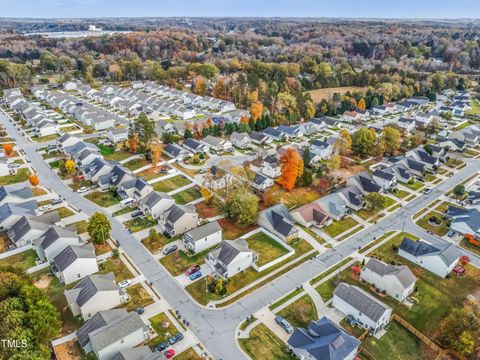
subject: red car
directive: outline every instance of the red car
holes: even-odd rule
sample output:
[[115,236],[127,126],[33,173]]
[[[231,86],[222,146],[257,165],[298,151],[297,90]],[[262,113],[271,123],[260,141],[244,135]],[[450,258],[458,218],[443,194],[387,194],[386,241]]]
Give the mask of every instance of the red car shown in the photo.
[[170,349],[166,351],[165,350],[164,354],[167,359],[168,359],[172,358],[175,354],[175,351],[172,349]]
[[184,274],[188,276],[189,276],[196,272],[200,270],[200,266],[198,265],[194,265],[190,267],[185,271],[185,273]]

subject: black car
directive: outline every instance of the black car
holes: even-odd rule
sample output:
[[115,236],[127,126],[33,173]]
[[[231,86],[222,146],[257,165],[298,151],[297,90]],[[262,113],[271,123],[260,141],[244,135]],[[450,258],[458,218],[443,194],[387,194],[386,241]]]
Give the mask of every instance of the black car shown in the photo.
[[59,204],[63,202],[63,200],[59,198],[52,200],[51,204],[54,205]]
[[168,341],[170,345],[173,345],[184,338],[183,334],[179,333],[177,333],[177,334],[170,338]]
[[178,246],[177,245],[173,245],[168,247],[167,247],[161,252],[165,255],[167,255],[174,252],[178,249]]
[[140,315],[144,313],[145,311],[146,310],[142,307],[138,307],[134,309],[133,310],[133,311]]
[[140,210],[137,210],[135,211],[131,214],[132,219],[133,218],[135,218],[140,216],[144,213]]
[[155,352],[161,351],[165,349],[169,346],[169,343],[167,342],[163,342],[158,344],[153,348],[154,353]]

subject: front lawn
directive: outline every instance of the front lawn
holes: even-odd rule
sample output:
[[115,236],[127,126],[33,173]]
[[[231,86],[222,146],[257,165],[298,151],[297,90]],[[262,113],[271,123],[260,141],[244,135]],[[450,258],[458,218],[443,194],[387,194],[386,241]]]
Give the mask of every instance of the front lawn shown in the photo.
[[17,267],[24,271],[36,265],[35,261],[38,257],[36,252],[32,249],[28,250],[2,259],[0,259],[0,266],[12,265]]
[[179,332],[174,325],[167,316],[166,313],[161,313],[149,319],[151,325],[157,334],[155,338],[150,341],[150,345],[155,345],[168,340],[169,338]]
[[113,192],[109,190],[110,191],[102,192],[96,191],[85,195],[85,198],[100,206],[106,208],[117,204],[121,201],[116,197],[115,197]]
[[250,330],[249,338],[245,339],[238,339],[239,343],[243,350],[254,360],[294,360],[298,358],[294,355],[289,353],[288,346],[280,339],[265,325],[262,323]]
[[330,236],[335,237],[341,234],[359,224],[358,223],[357,221],[351,217],[347,217],[342,219],[337,221],[337,220],[333,221],[330,225],[323,227],[323,229],[322,230]]
[[187,204],[202,197],[202,196],[197,187],[191,187],[189,188],[184,190],[173,195],[172,196],[177,204],[183,204],[181,205]]
[[190,182],[188,179],[180,175],[178,175],[152,184],[154,190],[167,193],[178,188],[188,185]]
[[3,176],[0,177],[0,186],[8,185],[17,183],[27,181],[30,174],[30,173],[29,169],[25,168],[21,168],[15,174]]
[[121,259],[117,258],[110,257],[104,262],[99,264],[99,269],[100,269],[98,273],[103,274],[110,273],[108,272],[113,272],[115,276],[115,279],[117,283],[123,280],[130,279],[134,278],[133,274],[130,271],[125,265]]
[[140,283],[127,287],[126,291],[131,299],[127,302],[125,308],[127,311],[131,311],[138,307],[146,307],[154,302],[154,301],[148,293]]
[[61,219],[74,215],[75,213],[69,209],[65,207],[61,207],[59,208],[53,209],[46,212],[46,213],[57,212],[59,215]]
[[47,194],[46,190],[44,188],[40,187],[33,187],[32,189],[32,193],[34,197],[45,195]]
[[196,351],[192,348],[190,348],[186,350],[175,356],[175,360],[202,360],[202,356],[201,358]]
[[260,231],[247,238],[248,248],[256,253],[258,257],[256,264],[258,266],[262,266],[288,253],[288,251],[285,247],[262,231]]
[[160,263],[169,271],[172,276],[177,276],[183,274],[186,269],[193,265],[201,265],[205,263],[204,256],[210,251],[207,249],[202,252],[192,255],[190,255],[182,250],[177,251],[161,258]]
[[132,156],[132,154],[122,150],[118,150],[113,153],[108,155],[104,155],[104,159],[106,160],[113,161],[121,161],[126,159]]
[[311,321],[318,320],[318,316],[316,308],[311,297],[307,294],[306,294],[300,298],[281,310],[278,314],[286,319],[294,327],[302,327],[306,328]]
[[169,242],[173,241],[174,238],[167,239],[166,237],[159,233],[158,233],[157,237],[151,238],[153,237],[148,236],[141,241],[144,245],[152,254],[156,254],[158,252]]
[[[439,236],[443,236],[447,234],[449,230],[449,225],[447,220],[443,218],[444,215],[440,213],[435,211],[431,211],[418,220],[416,224],[426,230],[430,230],[435,234]],[[428,221],[433,218],[438,219],[439,223],[438,224]]]
[[151,162],[142,157],[140,158],[136,158],[125,163],[124,166],[133,171],[134,171],[143,167],[151,164]]
[[74,225],[76,229],[78,234],[86,233],[88,230],[88,226],[89,224],[87,220],[82,220],[80,221],[72,224],[70,225]]
[[396,190],[398,191],[394,191],[393,194],[395,196],[401,199],[402,199],[409,195],[411,193],[405,190],[399,189]]
[[418,181],[414,181],[413,183],[408,183],[404,184],[404,185],[412,190],[418,191],[416,190],[418,190],[424,186],[422,182]]
[[149,228],[158,224],[157,220],[150,220],[146,218],[142,217],[139,217],[129,220],[124,223],[126,227],[130,229],[133,233]]
[[36,142],[45,142],[54,140],[58,138],[60,136],[57,134],[50,134],[52,135],[48,135],[39,137],[32,137],[32,140]]
[[126,207],[114,212],[112,215],[115,217],[118,216],[128,214],[139,208],[136,206],[126,206]]

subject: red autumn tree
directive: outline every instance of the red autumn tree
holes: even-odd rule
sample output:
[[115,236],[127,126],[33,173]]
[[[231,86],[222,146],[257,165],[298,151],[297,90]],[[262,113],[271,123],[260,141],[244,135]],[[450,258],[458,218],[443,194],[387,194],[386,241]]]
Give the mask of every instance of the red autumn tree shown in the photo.
[[3,149],[6,155],[8,156],[12,153],[13,149],[13,145],[11,144],[4,144],[3,147]]
[[281,175],[278,182],[285,190],[289,191],[294,188],[297,178],[303,174],[303,161],[298,151],[292,148],[288,148],[282,156],[280,160],[281,168]]
[[37,175],[35,174],[31,174],[33,175],[30,175],[28,179],[32,186],[37,186],[39,183],[39,179]]

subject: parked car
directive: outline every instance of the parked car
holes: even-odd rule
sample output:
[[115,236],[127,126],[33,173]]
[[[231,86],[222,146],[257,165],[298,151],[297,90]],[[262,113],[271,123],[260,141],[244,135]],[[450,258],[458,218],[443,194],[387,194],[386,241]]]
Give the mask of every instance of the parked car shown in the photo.
[[177,334],[171,337],[168,341],[170,345],[173,345],[178,342],[182,340],[184,337],[182,333],[177,333]]
[[194,265],[192,266],[191,266],[186,270],[184,274],[188,276],[189,276],[200,270],[200,266],[198,265]]
[[173,245],[168,247],[167,247],[161,252],[165,255],[167,255],[174,252],[178,249],[178,246],[177,245]]
[[429,194],[432,190],[432,188],[428,187],[424,190],[424,194]]
[[456,233],[455,230],[451,229],[447,234],[448,237],[452,237],[455,236]]
[[49,210],[52,206],[51,204],[47,204],[42,206],[38,209],[41,211],[44,211]]
[[421,182],[425,182],[425,179],[423,177],[419,176],[418,178],[417,176],[417,180]]
[[157,344],[153,349],[154,352],[161,351],[165,349],[169,346],[168,342],[164,342]]
[[175,354],[175,351],[172,349],[170,349],[166,351],[165,350],[164,354],[167,359],[168,359],[172,358]]
[[202,275],[203,274],[199,271],[198,271],[194,273],[189,277],[191,281],[193,281],[201,277]]
[[131,283],[131,281],[129,280],[123,280],[119,282],[118,285],[120,288],[124,288],[130,285]]
[[135,210],[137,211],[132,212],[131,217],[134,218],[141,216],[144,213],[140,210]]
[[59,198],[52,200],[51,204],[54,205],[56,205],[61,203],[64,201],[60,198]]
[[134,309],[133,310],[133,311],[140,315],[144,313],[145,311],[144,307],[138,307]]
[[88,188],[84,186],[83,186],[77,190],[77,193],[84,193],[89,191],[89,188]]
[[281,316],[276,316],[275,319],[276,322],[289,334],[293,333],[293,328],[291,324]]

